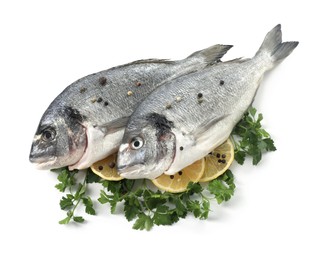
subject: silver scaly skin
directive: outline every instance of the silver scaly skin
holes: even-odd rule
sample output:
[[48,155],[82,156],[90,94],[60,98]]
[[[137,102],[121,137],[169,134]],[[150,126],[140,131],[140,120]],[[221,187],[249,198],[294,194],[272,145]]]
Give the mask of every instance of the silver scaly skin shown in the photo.
[[162,86],[151,93],[138,107],[130,118],[119,150],[117,163],[118,171],[123,177],[132,179],[139,178],[146,178],[153,179],[164,173],[172,175],[206,155],[226,140],[234,127],[251,104],[265,72],[271,69],[289,55],[298,44],[298,42],[282,42],[281,26],[277,25],[266,36],[259,50],[253,58],[244,60],[240,59],[213,65],[195,73],[180,77]]
[[88,167],[93,163],[104,158],[117,150],[122,138],[125,126],[129,117],[139,102],[158,86],[164,82],[186,74],[200,70],[221,60],[219,59],[233,46],[227,45],[216,45],[194,53],[187,58],[179,61],[157,60],[158,59],[142,60],[116,67],[81,78],[66,88],[50,105],[42,116],[33,141],[29,159],[40,169],[49,169],[67,166],[71,169],[83,169]]

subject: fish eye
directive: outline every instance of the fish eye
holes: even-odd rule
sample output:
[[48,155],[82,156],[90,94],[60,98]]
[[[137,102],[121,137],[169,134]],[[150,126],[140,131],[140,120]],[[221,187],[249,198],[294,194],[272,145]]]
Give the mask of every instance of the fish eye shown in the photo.
[[42,137],[43,141],[50,141],[54,139],[55,138],[55,134],[56,134],[54,130],[50,129],[47,129],[42,132]]
[[142,147],[144,142],[143,143],[143,139],[140,137],[136,137],[132,139],[131,144],[131,148],[135,150],[136,150]]

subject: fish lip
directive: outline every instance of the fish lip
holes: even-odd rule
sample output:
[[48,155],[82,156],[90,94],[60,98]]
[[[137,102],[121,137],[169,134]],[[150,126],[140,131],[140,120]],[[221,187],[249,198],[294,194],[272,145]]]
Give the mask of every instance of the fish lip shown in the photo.
[[30,162],[33,163],[36,168],[36,169],[41,170],[48,170],[54,168],[52,167],[57,158],[58,157],[51,157],[49,158],[30,158]]
[[52,161],[57,157],[53,157],[55,156],[45,158],[43,157],[34,157],[32,153],[31,153],[29,157],[29,161],[32,163],[34,163],[38,164],[47,162]]
[[117,167],[118,174],[123,177],[128,178],[132,178],[134,177],[139,178],[137,173],[143,168],[144,164],[135,164],[130,166],[124,165]]
[[123,172],[124,169],[128,167],[125,165],[120,165],[122,166],[117,166],[117,169],[118,173]]

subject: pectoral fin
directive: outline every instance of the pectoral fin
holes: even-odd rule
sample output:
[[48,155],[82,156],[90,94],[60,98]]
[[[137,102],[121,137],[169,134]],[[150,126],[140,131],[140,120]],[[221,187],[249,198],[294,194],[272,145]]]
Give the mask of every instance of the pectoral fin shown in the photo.
[[222,120],[229,116],[229,114],[227,114],[225,115],[219,116],[210,118],[206,120],[198,127],[193,131],[190,133],[193,137],[196,142],[203,137],[208,130],[213,126]]
[[105,136],[106,135],[111,134],[116,132],[126,127],[127,123],[129,119],[129,117],[122,117],[115,120],[109,122],[102,125],[97,126],[97,128],[103,132]]

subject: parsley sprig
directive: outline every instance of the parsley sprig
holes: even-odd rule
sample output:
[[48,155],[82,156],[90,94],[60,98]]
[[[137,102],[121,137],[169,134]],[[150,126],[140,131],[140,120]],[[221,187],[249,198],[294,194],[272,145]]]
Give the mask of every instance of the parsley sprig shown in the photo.
[[[190,183],[186,191],[178,194],[167,192],[155,191],[148,187],[146,180],[122,180],[117,182],[109,181],[103,181],[102,184],[105,189],[101,191],[98,201],[102,204],[110,204],[110,213],[115,213],[116,207],[118,203],[122,203],[126,219],[129,221],[135,220],[132,228],[143,230],[143,229],[150,230],[155,225],[170,225],[177,222],[182,218],[186,217],[188,213],[192,213],[196,218],[203,219],[207,219],[210,211],[210,201],[215,200],[220,204],[224,201],[229,200],[234,193],[235,186],[232,172],[229,169],[225,174],[208,183],[207,190],[199,183]],[[206,195],[208,192],[210,196]]]
[[261,161],[263,153],[269,151],[275,151],[274,141],[271,139],[270,135],[266,130],[262,128],[261,121],[263,120],[263,116],[260,112],[257,116],[257,111],[254,107],[250,107],[243,117],[235,127],[232,132],[231,137],[234,145],[235,151],[235,159],[239,164],[243,164],[247,156],[252,157],[252,161],[253,165],[257,165]]
[[[90,168],[85,171],[70,171],[66,168],[55,170],[58,174],[58,183],[55,187],[61,192],[66,194],[60,199],[60,206],[62,210],[66,211],[67,216],[58,223],[63,224],[67,224],[73,221],[79,223],[86,221],[83,217],[75,215],[76,209],[83,205],[87,214],[95,215],[94,204],[97,202],[87,195],[92,183],[101,183],[103,188],[100,191],[100,196],[97,201],[101,204],[109,204],[110,214],[116,214],[116,209],[119,204],[123,206],[124,215],[128,221],[134,221],[133,228],[140,230],[149,230],[155,225],[171,225],[191,214],[195,217],[201,219],[207,219],[209,215],[211,203],[214,202],[220,204],[231,199],[234,194],[235,188],[234,177],[231,171],[227,170],[224,174],[206,184],[194,183],[189,184],[186,191],[178,194],[166,192],[151,188],[148,180],[130,180],[124,179],[120,181],[113,181],[103,180],[92,172]],[[235,152],[235,159],[239,164],[243,164],[247,156],[252,157],[252,162],[255,166],[260,162],[264,152],[276,150],[274,143],[267,131],[262,128],[261,122],[263,118],[262,114],[257,114],[256,108],[250,108],[233,130],[231,137],[234,144]]]
[[68,224],[72,219],[74,222],[81,223],[86,220],[81,216],[76,216],[75,211],[80,204],[82,202],[85,207],[85,212],[91,215],[95,215],[96,213],[93,206],[93,202],[90,196],[87,196],[88,183],[98,182],[100,178],[94,174],[93,174],[89,168],[85,174],[82,182],[78,182],[76,176],[79,170],[70,171],[66,168],[54,170],[59,173],[57,178],[59,182],[55,187],[61,192],[65,193],[67,189],[66,196],[62,196],[59,204],[61,209],[67,211],[67,216],[63,219],[59,221],[59,224]]

